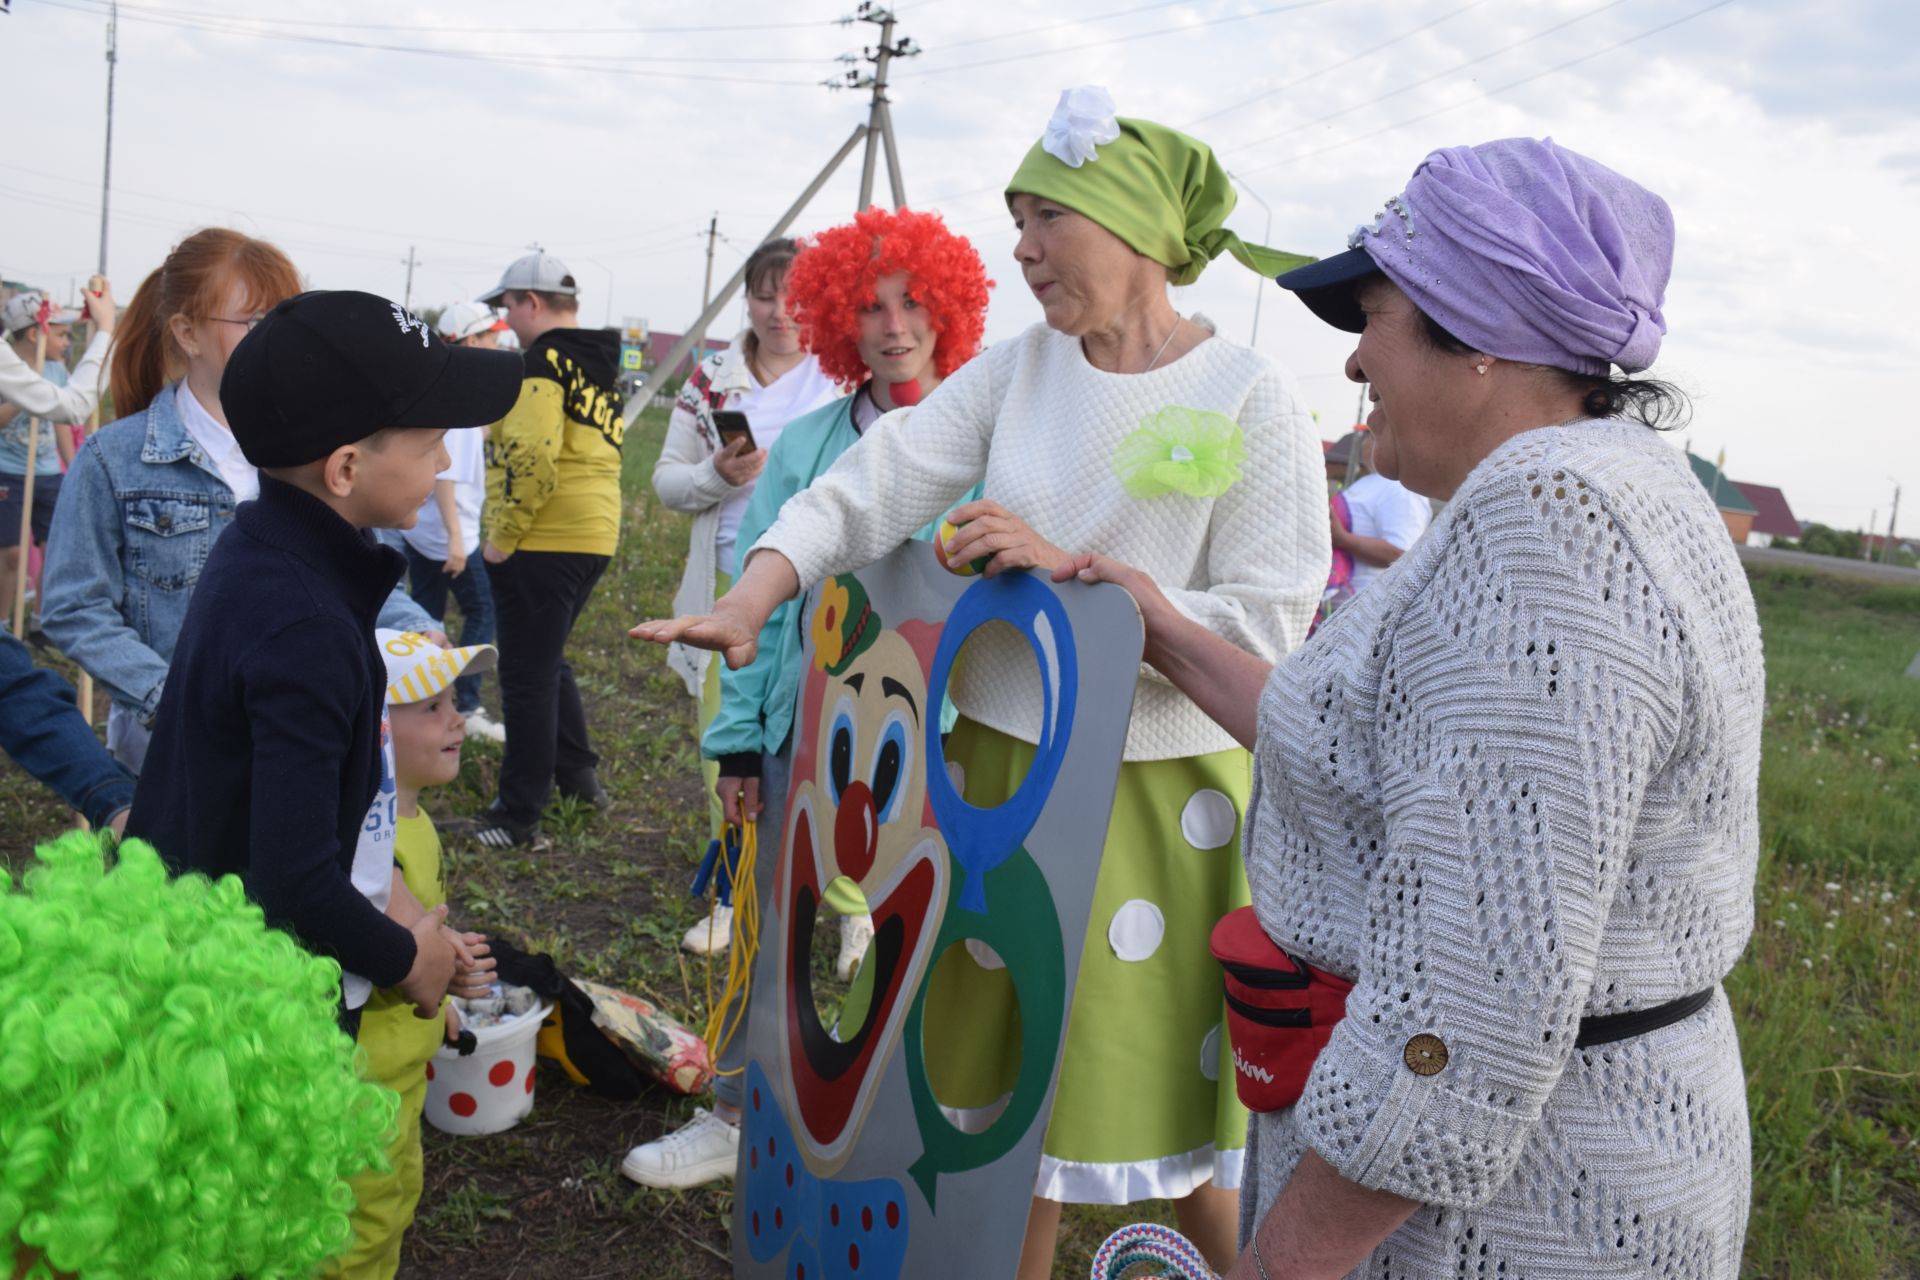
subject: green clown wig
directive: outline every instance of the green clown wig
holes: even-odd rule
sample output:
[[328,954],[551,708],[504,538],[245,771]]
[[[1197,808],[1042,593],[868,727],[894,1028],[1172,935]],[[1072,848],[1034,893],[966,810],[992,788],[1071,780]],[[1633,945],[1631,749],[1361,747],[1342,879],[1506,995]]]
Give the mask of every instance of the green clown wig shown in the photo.
[[395,1121],[397,1097],[357,1075],[354,1045],[335,1022],[341,970],[267,925],[236,877],[170,879],[155,850],[139,841],[122,844],[111,870],[98,838],[75,832],[41,848],[19,883],[0,869],[0,1275],[75,1276],[90,1280],[228,1280],[231,1276],[304,1278],[351,1241],[349,1176],[370,1165],[384,1167],[383,1144]]

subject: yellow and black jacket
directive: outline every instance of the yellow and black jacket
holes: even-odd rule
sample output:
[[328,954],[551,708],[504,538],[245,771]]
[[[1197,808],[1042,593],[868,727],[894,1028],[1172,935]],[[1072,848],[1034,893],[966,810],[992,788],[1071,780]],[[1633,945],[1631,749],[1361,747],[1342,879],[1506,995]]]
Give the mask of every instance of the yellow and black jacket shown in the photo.
[[565,328],[544,333],[525,352],[525,374],[519,398],[507,416],[487,430],[487,540],[503,551],[552,551],[612,555],[617,545],[621,510],[619,488],[624,429],[622,395],[617,384],[619,336],[611,331]]

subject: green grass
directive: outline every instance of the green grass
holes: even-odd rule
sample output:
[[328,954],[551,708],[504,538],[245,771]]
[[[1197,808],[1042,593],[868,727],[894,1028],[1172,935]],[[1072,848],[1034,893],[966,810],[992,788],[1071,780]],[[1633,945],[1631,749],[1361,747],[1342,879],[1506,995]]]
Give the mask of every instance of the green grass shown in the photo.
[[[1920,681],[1901,677],[1920,644],[1920,593],[1796,573],[1754,578],[1766,642],[1770,698],[1762,779],[1762,858],[1755,940],[1729,982],[1741,1029],[1754,1125],[1755,1188],[1745,1272],[1753,1277],[1886,1277],[1920,1273],[1920,977]],[[446,868],[458,919],[552,954],[565,970],[657,998],[697,1028],[705,1020],[704,967],[677,950],[678,937],[699,914],[684,892],[705,834],[689,699],[658,653],[625,639],[627,625],[668,611],[684,559],[687,523],[654,500],[648,479],[664,430],[664,415],[646,413],[626,447],[627,525],[622,547],[576,632],[571,652],[615,804],[607,814],[560,807],[547,818],[556,846],[543,854],[493,853],[450,840]],[[402,1274],[544,1280],[643,1275],[667,1280],[724,1276],[731,1191],[725,1186],[681,1194],[640,1191],[617,1174],[626,1147],[678,1126],[697,1103],[658,1091],[626,1106],[601,1102],[542,1065],[534,1113],[513,1132],[483,1139],[427,1135],[427,1187]],[[65,824],[60,804],[9,764],[0,764],[0,861],[18,868],[34,839]],[[1056,1276],[1079,1277],[1104,1234],[1129,1220],[1172,1220],[1164,1205],[1066,1211]],[[460,780],[426,800],[437,815],[473,812],[490,797],[499,762],[497,747],[471,743]]]
[[1902,676],[1920,645],[1920,589],[1877,587],[1796,572],[1754,575],[1768,666],[1768,708],[1761,783],[1762,850],[1754,941],[1727,983],[1740,1027],[1753,1121],[1755,1191],[1745,1270],[1754,1276],[1859,1278],[1913,1275],[1920,1252],[1920,878],[1920,682]]

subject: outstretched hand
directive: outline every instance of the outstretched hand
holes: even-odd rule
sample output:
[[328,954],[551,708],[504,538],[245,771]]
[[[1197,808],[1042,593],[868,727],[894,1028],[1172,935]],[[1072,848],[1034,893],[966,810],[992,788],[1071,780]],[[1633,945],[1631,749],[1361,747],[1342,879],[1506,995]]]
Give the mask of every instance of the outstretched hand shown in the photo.
[[720,653],[731,669],[739,669],[752,661],[757,652],[758,628],[748,626],[741,620],[717,608],[715,613],[644,622],[629,631],[631,638],[663,645],[679,643]]

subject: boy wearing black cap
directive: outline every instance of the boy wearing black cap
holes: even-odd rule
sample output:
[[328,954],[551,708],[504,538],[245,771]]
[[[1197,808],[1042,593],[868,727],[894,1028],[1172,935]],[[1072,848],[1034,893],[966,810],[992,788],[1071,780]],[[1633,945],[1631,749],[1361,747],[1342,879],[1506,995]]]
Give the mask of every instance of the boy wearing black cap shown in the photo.
[[369,986],[397,987],[431,1017],[454,972],[456,951],[438,910],[406,929],[382,913],[393,875],[392,848],[358,840],[382,781],[381,706],[386,679],[374,638],[375,616],[405,567],[402,556],[372,539],[369,528],[408,527],[448,460],[443,435],[501,418],[519,393],[519,363],[511,354],[447,346],[398,304],[359,292],[309,292],[278,304],[236,347],[221,382],[220,399],[242,451],[260,471],[260,497],[242,507],[209,556],[186,614],[128,824],[129,833],[152,842],[175,872],[238,873],[271,924],[290,930],[308,950],[336,958],[347,972],[343,1025],[353,1028]]

